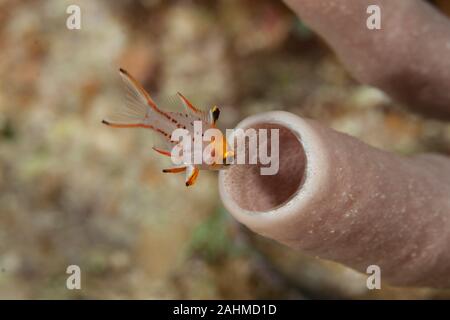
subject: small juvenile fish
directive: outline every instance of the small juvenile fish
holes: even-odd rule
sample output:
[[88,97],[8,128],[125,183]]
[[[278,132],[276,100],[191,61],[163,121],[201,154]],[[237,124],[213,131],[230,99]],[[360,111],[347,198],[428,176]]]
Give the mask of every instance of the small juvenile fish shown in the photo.
[[[208,111],[210,112],[205,112],[197,108],[191,103],[180,93],[177,93],[185,109],[185,112],[170,112],[160,109],[141,85],[125,69],[120,69],[120,74],[126,85],[127,93],[127,101],[126,106],[119,115],[121,119],[117,121],[102,120],[102,123],[115,128],[144,128],[149,129],[157,133],[165,143],[166,147],[162,148],[153,147],[154,150],[160,154],[170,157],[172,148],[178,144],[178,141],[171,141],[171,133],[176,129],[184,129],[188,130],[191,136],[194,137],[194,121],[201,121],[203,131],[212,128],[216,128],[216,123],[220,114],[219,108],[215,106]],[[225,137],[222,133],[222,143],[215,144],[211,150],[210,156],[213,160],[217,152],[224,157],[220,164],[212,161],[200,164],[184,163],[180,166],[164,169],[163,172],[168,173],[174,173],[185,172],[186,176],[185,185],[190,186],[194,184],[199,174],[199,170],[218,170],[226,168],[234,156],[234,152],[230,150]],[[202,148],[206,147],[203,142]]]

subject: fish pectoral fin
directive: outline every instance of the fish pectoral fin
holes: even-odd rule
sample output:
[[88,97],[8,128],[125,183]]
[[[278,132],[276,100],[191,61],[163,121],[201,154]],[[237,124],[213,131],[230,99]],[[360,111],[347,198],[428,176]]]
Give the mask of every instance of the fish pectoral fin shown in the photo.
[[163,168],[162,172],[167,173],[178,173],[186,171],[186,166],[181,166],[183,167],[175,167],[164,169]]
[[186,169],[186,186],[190,186],[194,184],[195,183],[199,173],[199,169],[196,167],[192,165],[189,165]]
[[161,149],[154,146],[151,148],[158,153],[166,156],[171,157],[171,153],[170,151]]

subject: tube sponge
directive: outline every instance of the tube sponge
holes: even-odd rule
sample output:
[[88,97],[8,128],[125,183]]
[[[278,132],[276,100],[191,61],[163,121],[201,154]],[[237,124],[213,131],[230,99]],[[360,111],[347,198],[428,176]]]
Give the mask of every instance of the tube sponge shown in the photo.
[[441,155],[425,154],[409,157],[398,156],[372,147],[354,138],[325,127],[311,120],[306,120],[286,112],[277,111],[261,114],[247,118],[239,124],[237,128],[280,128],[280,144],[279,171],[277,175],[261,176],[258,166],[236,165],[220,173],[219,180],[220,194],[225,206],[236,219],[257,233],[310,254],[342,263],[362,272],[370,265],[377,265],[381,268],[383,280],[395,285],[407,285],[444,287],[450,285],[450,161]]
[[[378,87],[413,109],[432,116],[450,118],[450,91],[448,87],[450,80],[450,20],[423,0],[348,0],[344,1],[326,0],[319,1],[311,0],[284,0],[302,20],[328,43],[350,73],[360,82]],[[369,30],[366,26],[368,5],[379,5],[381,12],[381,30]]]

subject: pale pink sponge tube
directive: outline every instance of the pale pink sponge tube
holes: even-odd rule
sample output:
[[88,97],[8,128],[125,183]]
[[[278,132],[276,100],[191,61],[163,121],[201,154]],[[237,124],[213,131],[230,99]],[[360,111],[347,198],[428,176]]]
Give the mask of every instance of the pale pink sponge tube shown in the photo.
[[381,268],[382,280],[394,285],[450,287],[450,160],[442,156],[427,154],[410,157],[399,156],[370,147],[354,138],[325,127],[311,120],[306,120],[286,112],[270,112],[247,118],[239,124],[238,128],[278,128],[280,140],[279,151],[279,172],[274,176],[262,176],[257,165],[235,165],[221,172],[219,178],[220,194],[226,208],[239,221],[255,232],[315,256],[336,261],[363,272],[371,265],[377,265]]
[[[285,0],[295,13],[313,30],[323,37],[354,77],[361,82],[378,87],[408,106],[437,117],[450,117],[450,91],[448,87],[450,80],[450,20],[424,0]],[[375,5],[379,7],[381,30],[369,30],[366,24],[370,16],[367,12],[368,8]]]

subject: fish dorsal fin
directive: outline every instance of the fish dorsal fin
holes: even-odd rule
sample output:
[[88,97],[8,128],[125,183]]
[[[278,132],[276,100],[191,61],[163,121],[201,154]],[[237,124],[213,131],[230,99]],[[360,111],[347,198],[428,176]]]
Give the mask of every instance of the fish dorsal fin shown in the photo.
[[202,110],[193,105],[186,97],[179,92],[177,94],[179,97],[182,103],[184,108],[188,113],[201,118],[203,119],[205,116],[205,112]]
[[208,120],[210,124],[210,125],[215,127],[217,121],[218,121],[220,113],[220,110],[216,105],[209,110],[208,116]]
[[176,94],[172,95],[161,95],[155,98],[155,100],[158,104],[158,105],[162,106],[164,110],[168,113],[171,112],[175,112],[179,111],[180,107],[180,103],[179,96]]

